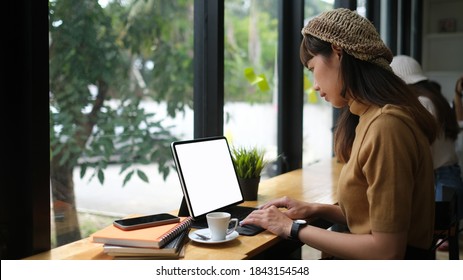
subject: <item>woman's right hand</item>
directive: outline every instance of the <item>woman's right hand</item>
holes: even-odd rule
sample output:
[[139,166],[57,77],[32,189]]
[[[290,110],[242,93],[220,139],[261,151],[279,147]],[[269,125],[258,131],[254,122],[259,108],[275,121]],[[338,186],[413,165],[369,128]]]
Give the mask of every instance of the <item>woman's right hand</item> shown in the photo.
[[314,217],[315,211],[314,204],[309,203],[297,200],[284,196],[285,197],[278,198],[270,201],[262,205],[259,209],[266,209],[272,206],[279,208],[284,208],[288,209],[283,213],[287,216],[292,219],[306,219]]

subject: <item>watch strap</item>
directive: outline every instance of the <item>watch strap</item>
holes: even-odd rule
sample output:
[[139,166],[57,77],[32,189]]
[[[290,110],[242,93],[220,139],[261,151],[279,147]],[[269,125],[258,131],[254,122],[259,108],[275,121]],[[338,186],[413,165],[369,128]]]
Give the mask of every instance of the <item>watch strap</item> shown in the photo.
[[291,228],[290,234],[289,238],[293,240],[298,240],[299,242],[299,238],[298,236],[299,232],[302,227],[306,226],[306,223],[301,223],[297,221],[293,221]]

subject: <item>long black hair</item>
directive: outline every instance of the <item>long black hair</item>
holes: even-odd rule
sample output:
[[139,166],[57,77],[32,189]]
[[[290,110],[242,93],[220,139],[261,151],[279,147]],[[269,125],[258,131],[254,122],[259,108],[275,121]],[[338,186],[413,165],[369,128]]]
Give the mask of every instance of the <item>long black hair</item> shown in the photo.
[[[343,51],[341,62],[341,76],[343,83],[341,91],[341,96],[346,97],[347,93],[352,98],[361,103],[374,105],[382,107],[388,104],[399,106],[409,113],[428,140],[430,144],[433,143],[436,137],[437,129],[435,118],[423,107],[416,96],[406,84],[390,70],[369,62],[360,60]],[[335,129],[335,153],[340,161],[345,162],[349,160],[353,143],[355,136],[355,129],[359,121],[359,117],[353,114],[345,106],[342,110]],[[313,36],[309,35],[305,35],[300,46],[300,60],[306,68],[308,61],[316,55],[321,55],[328,58],[332,53],[332,45]]]
[[438,124],[439,129],[439,133],[443,133],[446,138],[455,141],[457,138],[460,130],[455,114],[446,98],[442,95],[441,86],[436,81],[426,80],[410,85],[414,89],[417,96],[422,96],[426,97],[431,100],[435,108],[436,112],[436,117]]

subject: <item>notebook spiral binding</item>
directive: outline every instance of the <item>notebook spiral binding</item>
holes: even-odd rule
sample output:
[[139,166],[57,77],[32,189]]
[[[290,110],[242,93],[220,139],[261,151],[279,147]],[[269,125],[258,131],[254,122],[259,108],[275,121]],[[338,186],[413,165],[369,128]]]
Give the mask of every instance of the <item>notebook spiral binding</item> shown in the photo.
[[181,222],[170,231],[166,233],[161,237],[160,246],[161,247],[165,246],[167,243],[173,239],[179,234],[183,231],[186,230],[191,227],[192,223],[193,223],[193,219],[192,217],[188,217],[188,218]]

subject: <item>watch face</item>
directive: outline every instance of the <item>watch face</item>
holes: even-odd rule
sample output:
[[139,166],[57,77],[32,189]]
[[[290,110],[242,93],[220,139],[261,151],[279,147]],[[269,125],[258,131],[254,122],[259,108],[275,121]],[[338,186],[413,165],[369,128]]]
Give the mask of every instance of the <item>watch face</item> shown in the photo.
[[295,223],[302,224],[306,224],[307,223],[306,220],[295,220]]

